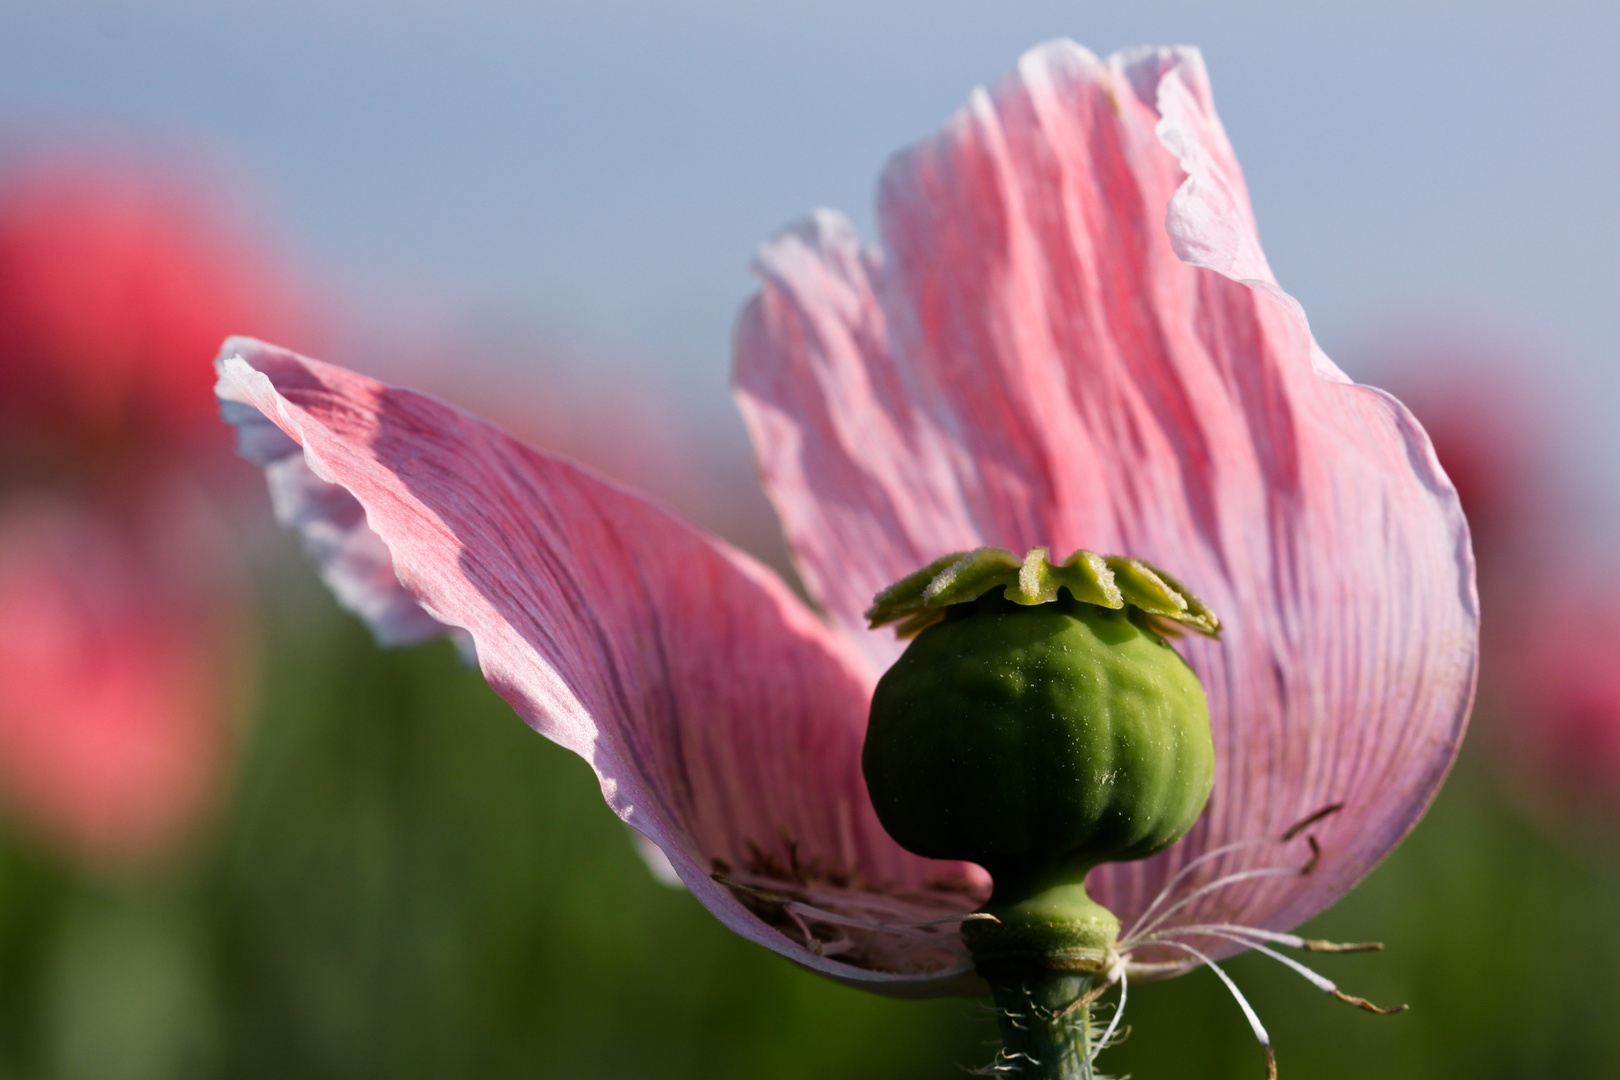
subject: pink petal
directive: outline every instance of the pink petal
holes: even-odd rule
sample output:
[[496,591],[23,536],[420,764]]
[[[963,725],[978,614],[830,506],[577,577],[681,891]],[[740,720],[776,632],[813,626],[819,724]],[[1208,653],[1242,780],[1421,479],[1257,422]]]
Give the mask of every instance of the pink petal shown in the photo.
[[[367,523],[364,507],[346,489],[319,478],[306,462],[301,446],[256,408],[241,402],[222,400],[222,417],[237,428],[239,454],[265,469],[277,523],[298,535],[306,553],[340,604],[367,624],[380,644],[391,647],[417,644],[456,632],[427,614],[398,581],[388,548]],[[256,347],[251,339],[234,338],[226,342],[225,352],[230,355]]]
[[[775,894],[805,895],[828,907],[876,904],[913,919],[969,910],[982,890],[983,876],[964,866],[920,859],[903,852],[877,825],[858,765],[872,676],[857,659],[768,569],[647,502],[567,462],[528,449],[493,428],[431,399],[246,339],[233,339],[219,358],[219,396],[272,420],[283,436],[279,441],[238,407],[230,410],[252,455],[269,462],[283,520],[316,539],[328,579],[398,641],[444,626],[468,632],[485,676],[532,727],[591,762],[612,810],[659,845],[690,890],[730,928],[815,970],[898,994],[948,990],[938,975],[959,957],[915,936],[857,934],[865,951],[839,952],[840,924],[815,923],[822,954],[807,948],[797,919],[778,902],[716,882],[715,869]],[[408,622],[406,599],[430,622]],[[769,922],[740,902],[747,895]]]
[[[863,248],[846,220],[825,211],[766,245],[756,267],[765,284],[738,327],[738,391],[767,483],[810,591],[876,667],[900,651],[891,633],[866,631],[859,615],[879,588],[946,552],[988,543],[1021,552],[1034,545],[1130,554],[1169,568],[1214,608],[1228,628],[1220,643],[1189,638],[1182,646],[1211,698],[1219,766],[1208,812],[1183,843],[1152,861],[1100,869],[1090,880],[1096,895],[1129,922],[1188,858],[1229,842],[1273,835],[1326,804],[1346,807],[1314,828],[1323,854],[1311,875],[1265,879],[1213,892],[1174,919],[1290,927],[1320,910],[1360,879],[1415,823],[1447,771],[1464,729],[1475,676],[1477,608],[1467,527],[1421,428],[1395,399],[1349,382],[1315,345],[1300,307],[1276,286],[1261,251],[1240,170],[1214,111],[1201,57],[1193,49],[1140,49],[1100,60],[1068,41],[1035,48],[994,92],[979,91],[939,135],[894,159],[882,180],[879,211],[885,252]],[[1246,865],[1305,862],[1304,843],[1222,859],[1197,881]]]

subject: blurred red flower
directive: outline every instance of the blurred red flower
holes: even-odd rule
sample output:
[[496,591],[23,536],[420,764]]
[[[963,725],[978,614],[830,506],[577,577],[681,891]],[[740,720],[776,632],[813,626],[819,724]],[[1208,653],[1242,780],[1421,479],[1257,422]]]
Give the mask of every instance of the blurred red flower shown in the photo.
[[82,460],[94,454],[165,468],[179,465],[177,454],[201,435],[209,445],[223,446],[212,430],[216,418],[209,361],[224,336],[244,324],[292,328],[294,303],[280,275],[229,225],[205,194],[130,167],[91,162],[85,165],[34,167],[0,184],[0,427],[7,442]]
[[[1488,345],[1430,337],[1401,350],[1394,390],[1410,406],[1430,434],[1438,458],[1456,486],[1476,544],[1483,617],[1479,700],[1480,734],[1492,768],[1536,814],[1560,823],[1602,826],[1620,821],[1620,663],[1620,583],[1580,570],[1601,547],[1572,510],[1574,492],[1560,489],[1565,471],[1558,468],[1556,411],[1546,399],[1545,375],[1524,359],[1501,354]],[[1529,566],[1539,568],[1535,589],[1527,594],[1523,576]]]
[[205,197],[174,178],[118,163],[82,159],[15,170],[0,185],[0,672],[0,799],[17,824],[76,856],[100,864],[150,861],[172,851],[199,828],[222,785],[248,635],[242,578],[217,535],[212,500],[219,494],[210,464],[227,456],[228,443],[216,436],[209,361],[223,335],[247,322],[297,333],[295,303],[283,277]]
[[1502,715],[1493,727],[1496,757],[1520,791],[1543,811],[1564,819],[1595,825],[1620,819],[1620,663],[1620,609],[1613,581],[1598,589],[1591,581],[1569,581],[1543,602],[1516,609],[1512,627],[1494,636],[1495,656],[1512,658],[1490,683],[1499,692]]
[[187,584],[210,530],[158,506],[143,522],[86,501],[61,502],[15,498],[0,508],[0,669],[10,673],[0,685],[0,779],[7,801],[37,829],[70,851],[103,862],[165,853],[190,833],[216,795],[227,756],[233,669],[240,665],[235,583],[217,580],[206,590]]

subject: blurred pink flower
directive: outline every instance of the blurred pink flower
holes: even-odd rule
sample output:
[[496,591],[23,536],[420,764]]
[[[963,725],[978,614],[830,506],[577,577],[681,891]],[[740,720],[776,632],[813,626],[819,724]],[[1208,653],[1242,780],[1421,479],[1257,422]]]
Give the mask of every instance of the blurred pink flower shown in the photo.
[[[1479,733],[1491,767],[1532,811],[1557,823],[1610,827],[1620,822],[1620,663],[1620,583],[1591,567],[1604,542],[1581,525],[1572,492],[1558,489],[1566,475],[1557,469],[1558,413],[1544,398],[1544,373],[1527,361],[1507,365],[1484,350],[1424,341],[1400,390],[1433,438],[1439,461],[1455,482],[1480,552],[1479,585],[1486,615],[1481,653]],[[1536,590],[1527,596],[1523,582],[1526,565],[1542,567]]]
[[187,839],[218,792],[230,739],[227,724],[241,674],[241,630],[232,623],[234,596],[200,577],[199,570],[219,564],[204,546],[221,540],[175,505],[151,507],[144,535],[131,535],[130,523],[93,504],[15,499],[0,505],[0,668],[9,674],[0,684],[0,791],[6,803],[61,847],[103,865],[165,854]]
[[[1297,870],[1191,896],[1175,920],[1288,928],[1348,890],[1416,822],[1454,758],[1473,692],[1478,621],[1467,527],[1421,428],[1394,398],[1350,383],[1312,341],[1300,307],[1274,283],[1196,50],[1139,49],[1100,61],[1071,42],[1036,48],[996,90],[978,93],[941,134],[893,160],[880,188],[885,253],[863,246],[846,220],[824,211],[765,245],[756,267],[765,284],[737,329],[738,391],[768,490],[821,618],[760,564],[631,493],[437,402],[247,338],[225,343],[218,390],[246,455],[266,466],[280,520],[301,532],[329,585],[388,642],[417,641],[452,629],[472,643],[487,679],[534,728],[590,761],[613,810],[659,845],[690,890],[730,928],[828,976],[896,994],[978,989],[949,919],[984,898],[982,870],[908,855],[877,824],[859,770],[869,690],[900,645],[859,617],[876,590],[948,551],[983,545],[1122,551],[1173,569],[1222,616],[1224,639],[1183,644],[1211,702],[1219,770],[1209,810],[1182,843],[1150,861],[1096,870],[1092,893],[1129,923],[1190,859],[1237,841],[1280,840],[1211,858],[1181,883],[1188,888],[1239,868],[1284,862]],[[1344,807],[1312,828],[1318,858],[1279,839],[1291,824],[1334,803]]]
[[97,864],[144,862],[170,854],[197,830],[221,788],[245,660],[244,583],[212,521],[210,459],[222,450],[204,363],[227,328],[247,322],[288,333],[299,332],[282,280],[197,195],[171,177],[82,157],[12,171],[0,183],[0,671],[0,798],[15,820],[74,855]]
[[198,368],[198,358],[212,356],[222,335],[252,325],[280,333],[297,333],[296,305],[280,274],[197,192],[176,178],[89,156],[18,168],[0,181],[0,431],[0,443],[23,447],[33,460],[49,452],[79,461],[94,455],[173,468],[197,441],[216,447],[211,383]]
[[1502,661],[1489,685],[1495,699],[1490,734],[1497,763],[1527,798],[1561,819],[1613,825],[1620,820],[1620,662],[1620,608],[1614,582],[1578,578],[1547,594],[1545,599],[1520,603],[1513,611],[1510,643],[1507,633],[1491,636],[1492,653]]
[[[1487,612],[1480,691],[1481,734],[1491,767],[1529,811],[1558,828],[1613,831],[1620,826],[1620,651],[1620,586],[1608,565],[1596,566],[1590,552],[1602,550],[1601,537],[1584,535],[1571,514],[1536,513],[1524,531],[1518,559],[1486,560],[1481,564],[1481,588]],[[1523,596],[1523,569],[1529,558],[1552,571],[1541,574],[1535,595]]]

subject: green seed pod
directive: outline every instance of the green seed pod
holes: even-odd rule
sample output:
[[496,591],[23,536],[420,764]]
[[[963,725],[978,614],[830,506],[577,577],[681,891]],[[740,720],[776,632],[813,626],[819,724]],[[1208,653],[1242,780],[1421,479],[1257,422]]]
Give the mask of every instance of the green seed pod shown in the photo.
[[1203,810],[1212,784],[1214,760],[1207,704],[1196,676],[1160,633],[1168,619],[1214,635],[1219,623],[1171,578],[1140,563],[1082,553],[1053,568],[1040,548],[1021,562],[1005,551],[982,549],[927,568],[881,595],[870,617],[921,631],[876,687],[862,765],[878,817],[897,842],[920,856],[976,861],[992,873],[996,890],[982,917],[966,923],[964,932],[981,968],[1001,964],[1049,970],[1100,970],[1119,930],[1116,918],[1084,895],[1084,875],[1099,863],[1143,858],[1162,850],[1184,834]]

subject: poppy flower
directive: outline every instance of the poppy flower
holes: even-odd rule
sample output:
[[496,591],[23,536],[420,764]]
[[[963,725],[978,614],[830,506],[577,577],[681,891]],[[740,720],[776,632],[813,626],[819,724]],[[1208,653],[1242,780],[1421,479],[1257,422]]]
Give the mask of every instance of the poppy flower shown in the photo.
[[204,361],[227,329],[245,324],[294,333],[294,305],[280,273],[178,177],[83,154],[12,167],[0,182],[0,554],[0,794],[11,818],[61,851],[99,866],[146,864],[173,854],[198,832],[223,787],[246,662],[245,585],[218,528],[222,453]]
[[[331,588],[389,644],[454,632],[469,642],[486,677],[532,727],[590,761],[612,810],[658,845],[692,893],[729,927],[813,970],[878,991],[911,995],[981,991],[953,922],[986,897],[983,870],[909,855],[879,827],[861,775],[861,749],[872,685],[904,645],[861,618],[877,591],[947,553],[982,546],[1119,552],[1170,570],[1220,615],[1223,636],[1179,645],[1208,694],[1217,764],[1209,808],[1184,840],[1152,859],[1094,870],[1088,890],[1128,923],[1154,908],[1157,925],[1295,926],[1348,890],[1414,825],[1445,775],[1464,730],[1475,678],[1477,607],[1466,522],[1421,428],[1393,397],[1350,382],[1315,345],[1300,307],[1277,285],[1264,259],[1240,171],[1214,109],[1201,57],[1192,49],[1139,49],[1103,59],[1060,41],[1032,50],[994,90],[979,91],[942,132],[890,162],[880,188],[881,250],[864,245],[846,219],[823,210],[764,245],[755,267],[764,284],[736,328],[737,390],[765,481],[814,608],[755,560],[591,471],[525,446],[453,407],[251,339],[226,342],[216,387],[248,457],[266,467],[279,520],[298,531]],[[1206,955],[1236,952],[1242,942],[1220,938]]]

